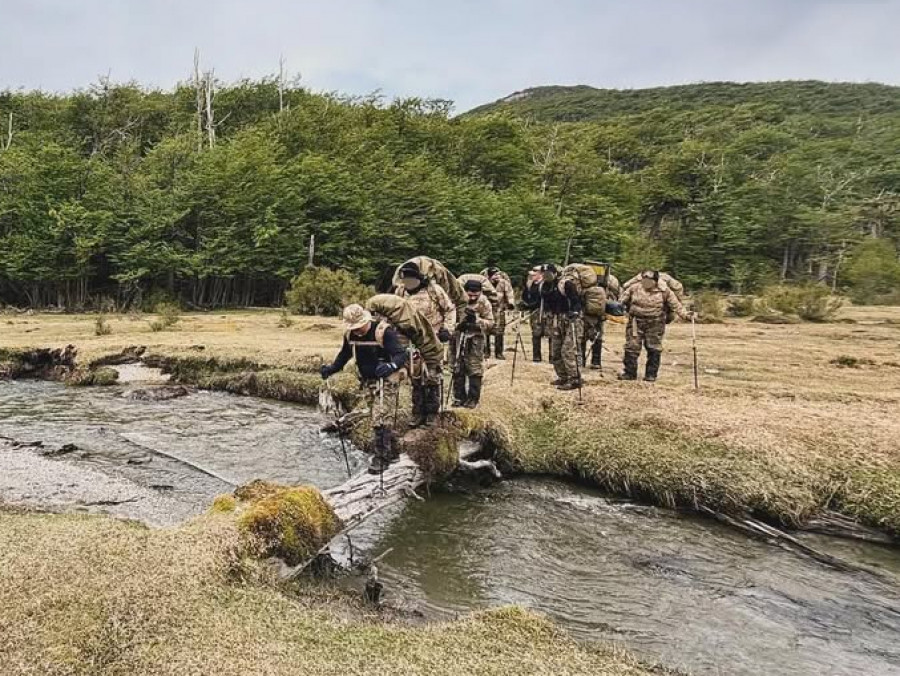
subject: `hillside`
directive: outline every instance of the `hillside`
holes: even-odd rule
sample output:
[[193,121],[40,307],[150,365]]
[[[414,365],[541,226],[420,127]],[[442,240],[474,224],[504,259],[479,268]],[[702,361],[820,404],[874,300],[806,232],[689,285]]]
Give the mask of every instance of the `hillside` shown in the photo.
[[629,90],[599,89],[585,85],[569,86],[541,86],[514,93],[498,101],[480,106],[465,114],[472,115],[500,112],[507,112],[541,121],[579,121],[602,120],[659,109],[675,112],[686,112],[711,107],[731,108],[748,105],[763,105],[778,106],[785,114],[846,115],[900,114],[900,87],[878,84],[830,83],[818,81],[789,81],[785,82],[753,83],[718,82]]

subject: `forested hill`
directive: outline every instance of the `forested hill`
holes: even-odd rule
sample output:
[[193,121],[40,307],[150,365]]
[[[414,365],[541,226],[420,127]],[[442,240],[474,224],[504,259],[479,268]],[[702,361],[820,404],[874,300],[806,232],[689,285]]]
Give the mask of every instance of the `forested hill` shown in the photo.
[[584,85],[536,87],[512,94],[498,101],[480,106],[465,114],[472,115],[503,112],[547,122],[602,120],[660,109],[678,113],[718,107],[733,108],[738,106],[759,105],[775,107],[784,114],[810,114],[820,116],[850,116],[900,113],[900,87],[877,84],[829,83],[818,81],[746,83],[719,82],[628,90],[599,89]]
[[479,270],[492,260],[518,278],[533,263],[607,258],[623,276],[645,266],[669,269],[690,286],[745,291],[777,280],[814,280],[887,294],[900,285],[896,248],[900,235],[900,113],[896,87],[798,82],[751,85],[714,84],[625,92],[546,87],[494,106],[452,118],[449,102],[423,99],[387,100],[316,93],[270,79],[224,83],[202,75],[166,91],[104,81],[68,94],[0,90],[0,304],[86,308],[113,300],[122,308],[163,292],[193,306],[279,304],[292,277],[305,266],[309,236],[316,235],[316,264],[346,270],[371,284],[393,265],[419,253],[439,257],[457,272]]

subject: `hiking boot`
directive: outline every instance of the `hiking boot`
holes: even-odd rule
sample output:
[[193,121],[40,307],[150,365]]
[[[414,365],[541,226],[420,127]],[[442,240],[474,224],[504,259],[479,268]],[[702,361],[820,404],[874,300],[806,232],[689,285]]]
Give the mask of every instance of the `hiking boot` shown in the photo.
[[483,378],[482,376],[470,376],[469,381],[469,396],[464,405],[467,408],[475,408],[479,403],[481,394]]
[[504,346],[505,340],[504,336],[496,336],[494,344],[495,348],[495,358],[498,360],[505,360],[504,351]]
[[568,391],[575,390],[579,389],[582,385],[581,381],[577,380],[570,380],[572,381],[567,381],[557,386],[557,389],[561,391]]
[[376,475],[381,474],[388,470],[390,462],[384,458],[377,456],[372,456],[367,469],[368,473]]
[[589,366],[590,370],[602,370],[602,345],[599,341],[594,343],[591,348],[591,362]]
[[542,360],[542,339],[532,337],[532,361],[539,364]]
[[647,382],[655,382],[657,378],[661,360],[661,351],[657,350],[648,350],[647,355],[647,360],[645,368],[645,373],[644,380]]
[[551,386],[559,387],[561,385],[565,383],[565,379],[557,378],[550,382]]
[[623,371],[618,377],[619,380],[626,380],[630,381],[637,380],[638,355],[632,353],[626,352],[623,358]]
[[452,407],[457,408],[459,408],[464,407],[465,403],[464,401],[458,399],[454,399],[452,403]]
[[412,387],[412,419],[410,423],[410,428],[417,428],[425,425],[426,415],[426,389],[424,386],[414,383]]

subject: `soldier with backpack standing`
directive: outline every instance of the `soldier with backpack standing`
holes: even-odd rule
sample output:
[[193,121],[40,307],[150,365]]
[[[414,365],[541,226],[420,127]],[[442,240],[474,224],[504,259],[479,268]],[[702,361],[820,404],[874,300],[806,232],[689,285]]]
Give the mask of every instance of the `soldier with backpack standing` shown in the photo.
[[476,279],[469,279],[464,282],[464,289],[469,302],[462,313],[451,342],[451,360],[454,406],[459,407],[475,408],[480,400],[484,370],[484,356],[485,338],[493,328],[493,313],[491,304],[482,292],[482,282]]
[[623,371],[617,378],[632,381],[637,379],[638,362],[642,346],[647,352],[647,359],[644,380],[648,382],[656,382],[661,360],[662,344],[667,323],[676,315],[685,320],[690,320],[697,315],[686,310],[676,294],[670,289],[658,271],[646,270],[640,274],[640,283],[632,284],[625,289],[621,301],[627,310],[628,320],[623,362]]
[[[498,360],[505,360],[504,350],[506,323],[506,311],[515,308],[515,293],[509,276],[498,268],[491,266],[481,272],[491,283],[496,291],[496,299],[493,307],[494,317],[494,327],[492,331],[494,338],[494,357]],[[488,337],[486,345],[487,357],[490,353],[490,341]]]
[[573,390],[582,388],[580,361],[580,349],[584,334],[583,303],[583,292],[588,288],[597,284],[597,276],[590,267],[581,265],[570,265],[563,269],[555,288],[545,298],[545,307],[551,307],[555,315],[555,323],[551,345],[551,359],[558,378],[554,383],[559,390]]

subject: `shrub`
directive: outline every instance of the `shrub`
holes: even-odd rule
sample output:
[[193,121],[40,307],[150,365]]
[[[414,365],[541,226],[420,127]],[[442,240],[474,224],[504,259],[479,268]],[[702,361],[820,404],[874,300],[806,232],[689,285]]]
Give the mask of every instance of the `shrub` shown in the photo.
[[859,368],[864,365],[876,365],[873,360],[866,358],[859,358],[847,355],[842,355],[833,359],[828,363],[843,368]]
[[815,322],[821,322],[831,320],[843,304],[843,300],[831,294],[830,290],[824,285],[815,283],[808,283],[797,285],[774,285],[766,288],[760,300],[760,310],[781,313],[787,315],[795,315],[806,321]]
[[723,315],[724,295],[719,292],[712,290],[706,290],[695,294],[692,298],[692,303],[694,311],[699,315],[699,320],[703,323],[721,323],[723,320]]
[[730,317],[749,317],[754,315],[757,303],[756,299],[752,296],[742,296],[729,299],[727,312]]
[[293,326],[294,322],[289,316],[287,308],[282,307],[279,319],[277,323],[277,328],[289,328]]
[[95,327],[94,332],[96,336],[104,336],[112,334],[112,328],[107,321],[104,314],[100,313],[95,318]]
[[320,315],[339,315],[343,307],[351,303],[362,303],[374,293],[372,289],[362,284],[347,271],[315,267],[309,267],[292,280],[290,289],[286,293],[287,304],[291,311],[299,314]]
[[895,247],[890,241],[882,239],[872,239],[864,242],[856,247],[846,273],[847,280],[851,285],[850,296],[855,304],[892,304],[900,299],[900,261]]
[[151,329],[155,332],[169,329],[175,326],[180,320],[181,310],[177,304],[169,302],[158,303],[154,308],[154,313],[158,316],[150,324]]

